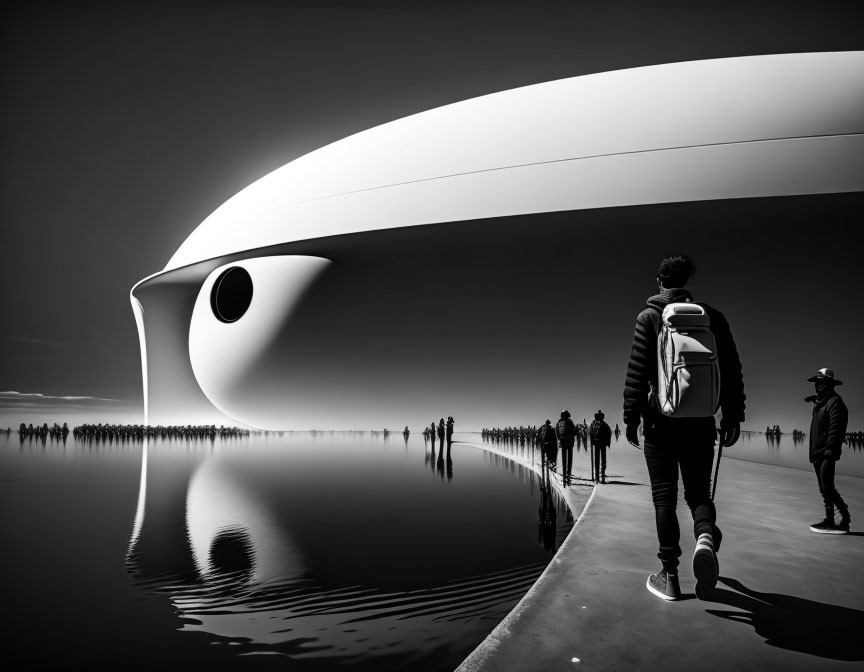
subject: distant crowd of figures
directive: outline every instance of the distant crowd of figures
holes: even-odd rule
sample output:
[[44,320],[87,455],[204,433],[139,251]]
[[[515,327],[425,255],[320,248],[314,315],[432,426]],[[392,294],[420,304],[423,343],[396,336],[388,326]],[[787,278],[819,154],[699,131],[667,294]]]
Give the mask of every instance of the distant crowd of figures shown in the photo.
[[145,438],[178,439],[210,439],[231,437],[248,436],[250,430],[241,428],[210,425],[165,426],[159,425],[154,426],[146,425],[90,425],[86,424],[73,428],[73,436],[84,438],[108,438],[138,440]]
[[[854,448],[858,448],[864,444],[864,431],[850,431],[845,433],[845,443]],[[769,426],[764,433],[766,437],[769,441],[779,441],[780,437],[784,434],[776,424],[773,428]],[[796,429],[792,429],[791,435],[793,442],[801,444],[806,436],[806,432]]]
[[[539,437],[539,428],[535,426],[503,427],[501,428],[484,428],[481,432],[483,440],[495,442],[514,442],[525,445],[538,445]],[[853,431],[845,433],[845,442],[852,447],[856,448],[864,445],[864,431]],[[588,426],[584,419],[582,424],[576,424],[577,435],[576,433],[577,444],[588,445]],[[766,427],[765,436],[770,440],[774,439],[778,440],[782,434],[778,425],[772,427]],[[790,434],[796,443],[804,440],[805,432],[795,429]],[[620,430],[617,423],[613,433],[616,439],[620,436]]]
[[19,436],[24,437],[39,437],[64,438],[69,434],[69,429],[67,423],[63,423],[62,427],[55,422],[51,428],[46,422],[41,426],[34,427],[32,423],[28,425],[22,422],[19,427]]
[[[85,424],[74,427],[71,431],[74,438],[102,441],[126,440],[139,441],[145,438],[176,439],[209,439],[246,436],[251,432],[247,429],[210,425],[165,426],[100,424]],[[55,423],[50,429],[46,422],[41,426],[26,425],[22,422],[19,427],[19,435],[22,440],[27,437],[61,439],[66,439],[70,432],[66,422],[62,427]]]
[[[482,428],[481,433],[483,440],[498,442],[504,441],[532,445],[538,445],[539,439],[539,430],[538,426],[519,426],[500,428]],[[577,445],[588,445],[589,437],[589,426],[584,418],[582,424],[575,424]],[[616,423],[614,433],[616,440],[620,435],[620,429]]]
[[[103,440],[143,440],[143,438],[198,439],[249,436],[250,430],[241,428],[210,425],[164,426],[137,425],[85,424],[70,429],[65,421],[62,426],[55,422],[51,427],[46,422],[39,426],[20,424],[18,431],[20,438],[34,437],[38,438],[65,439],[70,433],[76,438]],[[537,445],[539,438],[539,429],[536,425],[500,428],[483,428],[481,432],[483,440],[495,442],[505,441],[531,445]],[[452,442],[453,420],[451,415],[446,422],[442,419],[423,430],[424,439],[435,441],[436,435]],[[864,446],[864,431],[850,431],[845,434],[845,442],[852,447],[857,448]],[[577,445],[588,445],[588,424],[584,419],[582,424],[575,424]],[[778,440],[782,434],[778,425],[766,428],[765,435],[770,440]],[[792,441],[801,442],[806,436],[805,432],[796,429],[791,432]],[[389,436],[390,430],[371,430],[372,436]],[[314,434],[335,433],[336,430],[313,430],[302,432]],[[366,434],[366,430],[340,430],[339,433]],[[0,434],[11,434],[13,430],[9,427],[0,430]],[[620,432],[617,423],[614,432],[615,438],[619,438]],[[407,437],[410,433],[406,425],[403,435]]]
[[[445,423],[443,416],[437,424],[433,421],[429,427],[425,427],[423,431],[424,441],[431,440],[434,446],[437,434],[438,441],[443,445],[445,438],[449,448],[452,443],[452,439],[454,428],[454,417],[449,415]],[[408,432],[408,428],[406,425],[405,431],[406,437]]]

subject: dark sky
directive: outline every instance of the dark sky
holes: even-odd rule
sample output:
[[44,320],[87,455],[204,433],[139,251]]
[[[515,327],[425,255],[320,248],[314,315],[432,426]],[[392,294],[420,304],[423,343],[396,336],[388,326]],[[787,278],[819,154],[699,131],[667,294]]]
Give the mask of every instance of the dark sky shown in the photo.
[[[459,100],[537,82],[622,68],[696,59],[790,52],[864,49],[858,3],[548,3],[204,2],[5,3],[0,15],[2,60],[2,212],[0,282],[0,424],[85,418],[140,418],[141,380],[138,341],[127,292],[136,281],[161,269],[182,241],[216,207],[256,179],[304,153],[368,127]],[[832,365],[844,379],[853,424],[862,425],[864,366],[857,335],[861,334],[859,236],[860,198],[808,201],[787,228],[776,220],[753,238],[719,218],[741,210],[694,208],[693,213],[717,236],[734,229],[742,244],[727,236],[720,245],[684,224],[689,212],[682,207],[656,212],[680,226],[701,269],[693,286],[728,314],[739,337],[750,399],[750,427],[805,425],[807,409],[799,400],[810,388],[797,382],[819,366]],[[585,315],[585,329],[605,327],[612,336],[592,362],[608,360],[608,367],[588,370],[578,357],[569,363],[580,376],[603,381],[595,391],[575,394],[573,380],[562,382],[550,359],[559,349],[591,353],[597,343],[559,332],[549,349],[549,332],[484,317],[453,305],[475,344],[457,360],[461,393],[441,401],[431,415],[453,414],[471,425],[539,421],[567,405],[580,417],[596,406],[608,407],[610,420],[620,416],[620,388],[633,318],[649,293],[661,246],[628,247],[623,240],[596,277],[564,285],[578,311],[587,295],[611,282],[622,322]],[[547,286],[515,270],[499,283],[519,306]],[[449,273],[436,270],[437,295],[447,296],[462,268],[451,262]],[[402,418],[368,408],[369,425],[400,423]],[[402,377],[437,375],[421,367],[413,372],[397,357]],[[425,410],[438,400],[432,391],[416,398]],[[333,403],[352,403],[349,384]],[[759,226],[758,208],[744,208],[752,224]],[[476,335],[485,326],[499,334],[484,340]],[[378,390],[392,389],[394,377],[388,374]],[[811,220],[827,210],[828,224]],[[829,296],[830,316],[819,306]],[[462,352],[452,343],[443,352]],[[585,221],[602,222],[600,212]]]

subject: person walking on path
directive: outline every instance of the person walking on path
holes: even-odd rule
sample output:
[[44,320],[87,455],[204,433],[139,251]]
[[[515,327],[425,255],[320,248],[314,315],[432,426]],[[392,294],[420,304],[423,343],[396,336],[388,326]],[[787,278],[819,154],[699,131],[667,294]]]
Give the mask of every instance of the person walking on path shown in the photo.
[[561,412],[560,418],[556,424],[556,433],[562,458],[562,478],[564,486],[568,486],[571,482],[573,452],[576,436],[576,427],[571,418],[570,412],[566,409]]
[[604,420],[605,415],[602,411],[598,410],[589,429],[589,433],[591,444],[591,448],[593,455],[593,482],[606,484],[606,475],[607,449],[611,444],[611,428]]
[[548,418],[539,430],[539,439],[542,457],[549,469],[554,470],[557,463],[557,436],[555,430],[551,425],[551,422]]
[[[697,598],[706,598],[716,585],[719,569],[716,554],[720,548],[722,536],[716,525],[716,512],[710,490],[715,441],[717,434],[713,414],[702,417],[668,417],[662,412],[658,397],[658,337],[661,331],[663,310],[670,303],[693,302],[693,295],[684,287],[695,269],[692,259],[685,256],[673,256],[662,260],[656,281],[660,292],[649,298],[646,307],[638,314],[624,389],[624,420],[626,437],[631,446],[639,447],[638,427],[643,423],[644,451],[651,485],[662,569],[648,577],[646,588],[664,600],[678,600],[681,596],[678,577],[680,531],[676,511],[679,468],[683,482],[685,500],[691,512],[697,541],[693,562]],[[720,311],[700,303],[708,317],[710,331],[716,342],[717,363],[720,375],[719,406],[722,413],[719,438],[722,446],[730,446],[737,442],[744,417],[745,399],[741,364],[728,322]]]
[[[825,520],[810,526],[812,532],[827,534],[848,534],[850,527],[850,516],[848,507],[837,490],[834,483],[836,464],[840,457],[848,420],[848,409],[835,388],[843,383],[835,377],[834,370],[822,367],[815,376],[808,378],[808,382],[814,382],[816,394],[805,399],[814,403],[810,430],[809,459],[815,470],[820,493],[823,498],[825,509]],[[835,505],[841,516],[841,522],[835,525],[834,518]]]

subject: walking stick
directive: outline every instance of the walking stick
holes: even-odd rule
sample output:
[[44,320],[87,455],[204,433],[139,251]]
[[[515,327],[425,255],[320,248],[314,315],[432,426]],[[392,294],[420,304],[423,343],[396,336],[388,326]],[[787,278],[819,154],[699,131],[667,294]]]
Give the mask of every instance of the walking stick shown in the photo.
[[717,460],[714,472],[712,487],[711,498],[712,502],[714,501],[716,490],[717,480],[719,469],[720,460],[722,456],[723,441],[722,437],[718,444],[718,451]]

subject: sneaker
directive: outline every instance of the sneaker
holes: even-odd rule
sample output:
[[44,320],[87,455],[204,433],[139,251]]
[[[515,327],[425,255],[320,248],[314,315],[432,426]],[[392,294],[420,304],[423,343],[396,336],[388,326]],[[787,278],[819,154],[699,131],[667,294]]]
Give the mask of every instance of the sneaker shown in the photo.
[[812,524],[809,529],[813,532],[818,533],[832,533],[831,530],[835,528],[833,517],[831,518],[826,517],[822,522]]
[[719,565],[714,548],[714,542],[711,534],[703,533],[698,538],[693,558],[693,571],[697,581],[695,591],[698,599],[706,599],[716,586],[719,575]]
[[662,599],[669,601],[679,600],[681,597],[681,593],[677,574],[671,574],[662,569],[659,573],[649,575],[646,584],[647,589],[654,594]]
[[836,532],[832,533],[839,534],[848,534],[850,531],[850,525],[851,519],[845,518],[839,523],[835,526]]

